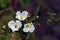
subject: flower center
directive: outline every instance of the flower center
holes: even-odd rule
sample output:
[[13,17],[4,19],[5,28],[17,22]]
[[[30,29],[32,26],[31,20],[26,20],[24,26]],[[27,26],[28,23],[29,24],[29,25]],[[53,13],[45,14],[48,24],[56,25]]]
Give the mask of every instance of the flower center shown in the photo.
[[20,16],[21,21],[23,18],[23,16]]
[[16,26],[15,24],[15,28],[18,28],[17,24]]
[[24,26],[27,28],[29,28],[29,25]]

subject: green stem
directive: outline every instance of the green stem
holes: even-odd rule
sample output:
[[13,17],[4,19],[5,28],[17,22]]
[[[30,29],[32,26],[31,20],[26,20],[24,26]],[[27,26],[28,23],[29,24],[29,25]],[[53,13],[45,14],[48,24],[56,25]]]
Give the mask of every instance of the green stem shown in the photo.
[[31,33],[28,33],[26,39],[27,40],[29,40],[30,34]]
[[60,21],[60,18],[53,18],[55,19],[51,19],[54,21]]
[[33,13],[34,15],[34,19],[32,20],[35,20],[37,15],[38,15],[38,13],[40,9],[40,4],[39,2],[36,8]]

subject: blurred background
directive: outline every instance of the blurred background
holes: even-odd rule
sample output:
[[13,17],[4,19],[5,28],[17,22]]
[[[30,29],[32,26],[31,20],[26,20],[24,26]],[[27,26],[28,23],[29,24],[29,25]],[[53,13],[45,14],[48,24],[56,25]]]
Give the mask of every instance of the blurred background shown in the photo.
[[[31,16],[34,17],[38,15],[39,16],[38,20],[33,21],[35,22],[35,28],[36,26],[35,32],[32,33],[29,39],[30,40],[60,40],[60,0],[0,0],[0,40],[25,40],[26,35],[27,34],[22,32],[22,31],[17,32],[14,34],[11,33],[11,29],[10,31],[9,28],[7,26],[8,21],[13,20],[15,20],[14,16],[15,18],[15,13],[18,11],[28,11]],[[37,22],[36,23],[36,21],[37,21]],[[24,36],[23,37],[23,35],[24,35]],[[21,36],[22,36],[22,37],[21,38]]]

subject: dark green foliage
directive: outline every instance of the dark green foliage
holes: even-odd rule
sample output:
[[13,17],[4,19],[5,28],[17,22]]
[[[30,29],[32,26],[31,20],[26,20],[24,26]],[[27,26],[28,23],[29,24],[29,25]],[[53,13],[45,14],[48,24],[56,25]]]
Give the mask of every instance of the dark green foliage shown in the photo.
[[20,0],[21,5],[25,6],[23,5],[29,5],[30,1],[31,0]]
[[9,0],[0,0],[0,6],[5,8],[5,6],[6,8],[9,2]]
[[4,35],[1,39],[2,40],[8,40],[8,37]]

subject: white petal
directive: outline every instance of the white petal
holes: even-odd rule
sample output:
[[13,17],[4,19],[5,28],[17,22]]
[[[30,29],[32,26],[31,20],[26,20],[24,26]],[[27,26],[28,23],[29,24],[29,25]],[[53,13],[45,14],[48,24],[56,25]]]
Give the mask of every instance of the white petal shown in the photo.
[[8,24],[8,27],[12,29],[13,27],[14,29],[15,23],[14,21],[10,21]]
[[23,28],[24,33],[25,32],[28,32],[29,30],[30,29]]
[[27,18],[28,14],[28,12],[27,11],[23,11],[22,13],[23,19],[24,20]]
[[21,20],[20,17],[22,15],[16,15],[15,18]]
[[18,17],[21,17],[19,16],[23,14],[19,11],[17,11],[15,18],[17,19],[21,19]]
[[28,12],[27,11],[23,11],[22,14],[23,15],[28,15]]
[[18,31],[20,29],[13,28],[12,31],[15,32],[13,31]]
[[19,19],[19,15],[16,15],[15,18],[18,19]]
[[25,19],[24,16],[23,17],[23,19],[19,19],[21,18],[19,17],[23,15],[19,15],[16,15],[15,18],[20,20],[24,20]]
[[16,15],[21,15],[21,13],[22,12],[18,11],[17,10]]
[[18,25],[18,28],[21,28],[22,24],[20,21],[16,20],[16,24]]
[[35,29],[34,25],[31,25],[29,31],[30,32],[32,33]]

